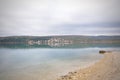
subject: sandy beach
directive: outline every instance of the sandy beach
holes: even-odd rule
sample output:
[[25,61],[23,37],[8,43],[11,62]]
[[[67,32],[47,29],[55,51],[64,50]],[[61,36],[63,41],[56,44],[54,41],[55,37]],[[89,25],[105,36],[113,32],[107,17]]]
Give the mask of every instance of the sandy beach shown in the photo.
[[82,69],[72,72],[70,72],[66,75],[62,76],[56,80],[120,80],[120,52],[111,52],[113,53],[108,53],[102,54],[100,55],[104,55],[104,56],[101,60],[96,63],[92,65],[87,68]]

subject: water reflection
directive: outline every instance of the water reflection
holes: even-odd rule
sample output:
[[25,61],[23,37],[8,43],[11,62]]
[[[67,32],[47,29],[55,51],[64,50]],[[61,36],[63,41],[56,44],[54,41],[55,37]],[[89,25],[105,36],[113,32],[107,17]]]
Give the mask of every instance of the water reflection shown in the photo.
[[95,43],[97,44],[93,44],[87,43],[88,44],[83,43],[79,44],[71,44],[63,43],[59,43],[45,44],[31,44],[33,45],[29,44],[24,44],[20,43],[22,44],[0,44],[0,48],[83,48],[96,47],[120,47],[120,44],[99,44]]

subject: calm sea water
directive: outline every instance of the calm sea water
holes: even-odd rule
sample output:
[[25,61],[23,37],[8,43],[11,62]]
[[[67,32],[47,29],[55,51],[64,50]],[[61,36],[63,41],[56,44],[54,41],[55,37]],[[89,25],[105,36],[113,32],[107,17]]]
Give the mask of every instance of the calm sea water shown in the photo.
[[[94,63],[102,58],[103,56],[98,53],[99,51],[100,50],[104,48],[89,47],[91,48],[73,48],[75,49],[69,48],[49,48],[0,48],[0,80],[54,80],[61,75],[67,74],[69,71],[73,71],[80,68],[83,68],[89,65]],[[108,48],[106,49],[110,49],[112,48]]]

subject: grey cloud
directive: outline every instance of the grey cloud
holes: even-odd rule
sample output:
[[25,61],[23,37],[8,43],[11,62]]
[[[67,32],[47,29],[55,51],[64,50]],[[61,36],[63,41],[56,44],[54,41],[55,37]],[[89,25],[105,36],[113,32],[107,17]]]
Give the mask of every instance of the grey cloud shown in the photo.
[[73,0],[58,0],[54,1],[46,0],[0,0],[0,36],[19,35],[42,35],[61,34],[75,34],[79,35],[80,34],[92,34],[90,35],[99,34],[106,34],[104,35],[110,34],[120,35],[120,12],[119,7],[120,0]]

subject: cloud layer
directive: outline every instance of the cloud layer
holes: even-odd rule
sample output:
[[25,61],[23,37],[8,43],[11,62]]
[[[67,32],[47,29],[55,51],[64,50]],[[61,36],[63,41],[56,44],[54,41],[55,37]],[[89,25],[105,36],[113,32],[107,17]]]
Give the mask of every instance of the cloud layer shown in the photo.
[[120,1],[118,0],[0,0],[0,36],[4,36],[23,35],[36,35],[40,36],[45,35],[66,35],[64,34],[71,35],[116,35],[120,35],[120,14],[119,5]]

